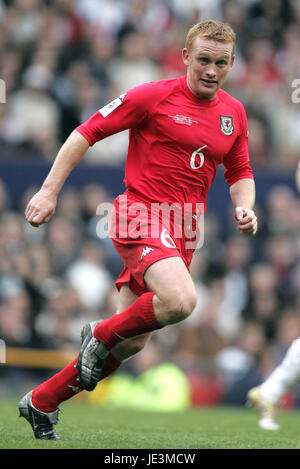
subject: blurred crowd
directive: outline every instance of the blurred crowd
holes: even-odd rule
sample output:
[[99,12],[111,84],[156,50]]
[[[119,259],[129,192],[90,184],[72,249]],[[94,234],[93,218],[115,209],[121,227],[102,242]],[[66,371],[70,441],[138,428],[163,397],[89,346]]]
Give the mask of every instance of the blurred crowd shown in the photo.
[[[59,147],[73,129],[105,104],[134,86],[149,81],[176,77],[185,73],[180,51],[184,45],[186,32],[195,22],[210,18],[228,21],[237,32],[237,50],[235,63],[225,88],[244,103],[247,110],[252,164],[258,168],[293,168],[299,156],[300,140],[299,82],[300,72],[300,0],[42,0],[0,0],[0,77],[6,85],[6,104],[0,108],[0,140],[2,147],[18,154],[52,161]],[[88,151],[84,161],[112,165],[121,165],[125,161],[128,135],[125,131],[102,142]]]
[[[156,332],[144,350],[124,364],[119,370],[133,377],[167,363],[175,365],[189,383],[193,405],[225,403],[243,404],[249,388],[259,383],[280,361],[292,341],[300,336],[300,198],[292,189],[284,185],[274,185],[267,195],[265,207],[258,207],[260,228],[254,240],[237,234],[230,212],[226,231],[215,213],[206,213],[204,223],[205,230],[203,247],[195,252],[191,267],[191,273],[197,289],[198,303],[191,317],[181,323]],[[123,265],[109,238],[98,238],[97,225],[100,219],[96,210],[99,203],[111,201],[102,185],[89,184],[80,189],[68,185],[62,191],[55,216],[50,223],[34,228],[24,220],[24,208],[35,189],[31,186],[23,195],[18,208],[12,210],[5,184],[0,182],[0,336],[8,347],[62,350],[78,355],[81,327],[90,320],[109,317],[115,313],[118,295],[114,282]],[[0,366],[0,394],[12,386],[16,390],[20,386],[28,387],[28,381],[37,384],[44,378],[53,374],[54,370],[32,370],[25,368]],[[297,388],[289,403],[298,404]],[[115,389],[120,393],[120,383]]]

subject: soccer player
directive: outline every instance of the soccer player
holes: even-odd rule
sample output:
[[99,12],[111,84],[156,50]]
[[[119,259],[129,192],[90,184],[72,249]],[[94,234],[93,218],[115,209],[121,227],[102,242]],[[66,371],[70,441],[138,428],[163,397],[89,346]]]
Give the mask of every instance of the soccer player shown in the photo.
[[[125,170],[126,193],[118,197],[114,204],[115,225],[111,235],[115,247],[124,261],[124,269],[115,283],[120,293],[117,314],[106,320],[87,324],[82,331],[82,346],[78,357],[64,369],[23,397],[19,404],[20,415],[25,417],[32,426],[36,438],[53,439],[58,438],[53,425],[57,422],[59,404],[83,389],[92,390],[100,380],[112,373],[126,359],[142,349],[153,331],[184,320],[192,313],[196,303],[196,291],[188,269],[195,249],[188,244],[196,232],[195,228],[219,163],[223,164],[233,206],[233,216],[240,234],[253,237],[257,230],[257,218],[253,210],[255,201],[255,185],[249,161],[246,114],[242,104],[223,90],[222,86],[233,65],[235,54],[235,33],[229,25],[216,21],[208,20],[195,25],[189,30],[182,56],[187,69],[186,75],[173,79],[149,83],[133,88],[104,107],[73,131],[60,150],[41,188],[30,201],[25,211],[26,220],[34,226],[50,221],[54,213],[59,192],[71,170],[83,157],[89,147],[101,139],[130,128],[129,144]],[[177,206],[171,223],[166,227],[163,217],[151,217],[159,202]],[[131,208],[137,205],[144,208],[138,218],[142,236],[136,237],[135,221]],[[128,209],[122,209],[125,195]],[[176,236],[182,227],[185,227],[181,236]]]
[[[297,383],[300,381],[300,338],[296,338],[288,349],[283,360],[273,371],[269,376],[261,385],[251,389],[248,393],[248,402],[252,404],[257,409],[259,416],[259,427],[266,430],[278,430],[280,427],[276,420],[276,414],[280,398]],[[296,185],[299,192],[300,192],[300,162],[299,160],[296,172]]]

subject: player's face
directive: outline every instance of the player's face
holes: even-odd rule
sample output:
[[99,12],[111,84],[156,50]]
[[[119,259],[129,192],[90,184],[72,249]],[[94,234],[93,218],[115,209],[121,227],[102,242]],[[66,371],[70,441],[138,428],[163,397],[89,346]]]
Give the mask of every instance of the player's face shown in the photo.
[[233,64],[234,58],[232,54],[233,43],[225,43],[216,41],[200,36],[195,38],[192,48],[189,52],[185,47],[183,50],[183,60],[187,68],[187,83],[191,91],[197,96],[201,98],[212,99],[216,96],[217,90],[224,84],[227,74],[231,69]]

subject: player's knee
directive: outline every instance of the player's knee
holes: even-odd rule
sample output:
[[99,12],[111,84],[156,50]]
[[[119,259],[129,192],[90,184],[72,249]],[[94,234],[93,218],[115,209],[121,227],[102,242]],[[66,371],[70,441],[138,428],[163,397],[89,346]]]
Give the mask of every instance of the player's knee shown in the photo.
[[173,295],[169,298],[167,307],[168,311],[166,317],[167,315],[167,320],[169,324],[180,322],[186,319],[193,311],[196,305],[197,301],[196,292],[192,289],[189,291],[180,291]]

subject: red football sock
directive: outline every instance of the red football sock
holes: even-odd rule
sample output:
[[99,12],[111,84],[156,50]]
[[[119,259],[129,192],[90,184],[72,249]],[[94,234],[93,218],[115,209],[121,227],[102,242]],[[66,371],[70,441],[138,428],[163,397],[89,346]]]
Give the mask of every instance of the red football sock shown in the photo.
[[163,327],[156,319],[153,308],[153,292],[149,292],[141,295],[136,301],[120,314],[117,314],[108,319],[103,321],[94,328],[94,337],[102,341],[106,348],[109,350],[122,340],[155,330]]
[[[101,340],[108,349],[112,348],[124,338],[128,338],[158,329],[164,327],[158,323],[153,310],[153,297],[154,293],[150,292],[142,295],[128,308],[124,311],[100,323],[94,330],[94,335],[97,339]],[[78,379],[78,372],[75,366],[77,358],[61,371],[33,390],[32,397],[32,404],[39,410],[46,412],[51,412],[55,410],[60,403],[70,398],[84,389]],[[113,355],[109,354],[104,364],[101,377],[102,380],[117,369],[120,365]]]
[[83,387],[77,379],[78,377],[78,371],[74,366],[78,360],[76,359],[68,365],[62,370],[33,390],[32,395],[32,402],[35,408],[44,412],[51,412],[55,410],[61,402],[66,400],[83,390]]
[[102,369],[100,381],[104,379],[118,369],[122,362],[120,362],[114,357],[112,353],[110,353],[106,359]]
[[[76,359],[59,372],[33,390],[32,395],[32,402],[35,408],[44,412],[51,412],[57,409],[60,403],[69,399],[84,389],[80,382],[77,380],[78,376],[78,371],[74,366],[77,361],[77,357]],[[108,376],[115,371],[122,364],[111,354],[109,354],[104,364],[101,376],[100,381]]]

